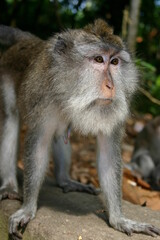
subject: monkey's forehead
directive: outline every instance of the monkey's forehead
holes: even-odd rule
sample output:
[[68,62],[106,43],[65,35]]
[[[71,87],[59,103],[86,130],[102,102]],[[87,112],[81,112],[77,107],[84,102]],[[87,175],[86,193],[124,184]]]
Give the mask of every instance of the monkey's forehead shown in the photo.
[[[107,33],[105,34],[100,35],[90,32],[87,31],[83,29],[79,30],[69,30],[61,35],[63,38],[67,37],[67,40],[69,40],[69,42],[72,42],[77,45],[88,45],[93,46],[91,45],[97,46],[103,48],[107,50],[107,48],[112,46],[112,47],[120,50],[124,50],[125,48],[125,46],[122,40],[119,36],[112,34]],[[67,33],[68,31],[68,35]]]
[[89,36],[88,37],[92,39],[95,37],[96,41],[98,39],[100,41],[105,44],[109,45],[109,44],[114,46],[116,48],[123,49],[124,47],[124,45],[121,38],[119,36],[111,34],[100,35],[96,35],[91,33],[87,35]]
[[118,36],[113,34],[113,28],[108,25],[108,23],[101,19],[96,19],[93,24],[89,24],[86,26],[85,26],[83,30],[87,33],[95,36],[103,41],[108,43],[112,43],[114,45],[118,47],[123,48],[123,44],[122,39]]
[[81,29],[69,29],[60,33],[61,34],[57,34],[57,38],[59,38],[63,39],[66,44],[72,46],[73,46],[75,42],[77,45],[80,44],[84,44],[96,45],[100,47],[100,45],[106,46],[106,48],[110,45],[117,49],[122,50],[126,49],[125,48],[125,46],[122,40],[119,36],[113,34],[113,30],[105,21],[101,19],[96,19],[93,24],[89,24],[83,28]]
[[77,29],[73,30],[69,29],[60,33],[56,34],[53,39],[52,37],[51,43],[52,47],[54,44],[54,52],[56,52],[59,54],[63,52],[70,51],[70,53],[76,54],[76,52],[80,53],[85,56],[87,55],[85,54],[89,54],[92,56],[95,54],[114,52],[119,52],[123,50],[125,51],[127,49],[119,36],[113,34],[113,31],[109,30],[100,31],[96,30],[92,31],[85,28],[83,29]]
[[114,53],[120,52],[124,50],[125,50],[125,46],[121,43],[120,45],[115,35],[115,38],[107,37],[103,38],[93,35],[87,33],[81,32],[73,42],[74,49],[75,47],[77,51],[82,53],[82,55],[87,55],[85,54],[90,53],[91,55],[95,53],[95,54]]
[[86,29],[76,29],[74,30],[70,30],[73,35],[76,35],[78,38],[78,36],[82,38],[82,37],[86,37],[92,39],[101,39],[101,41],[108,42],[108,41],[115,42],[117,44],[122,46],[123,44],[122,39],[118,36],[114,34],[109,34],[111,33],[106,32],[99,34],[97,32],[91,31],[86,31]]

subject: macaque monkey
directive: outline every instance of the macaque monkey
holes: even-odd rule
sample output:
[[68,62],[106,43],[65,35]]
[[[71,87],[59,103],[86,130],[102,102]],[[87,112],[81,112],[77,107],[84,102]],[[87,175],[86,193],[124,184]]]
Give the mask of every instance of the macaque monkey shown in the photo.
[[135,143],[135,147],[130,165],[131,169],[133,170],[139,174],[145,179],[150,182],[154,189],[155,188],[159,188],[160,190],[160,116],[158,116],[147,124],[143,129],[137,136]]
[[[120,144],[123,133],[123,125],[128,114],[130,101],[137,87],[137,70],[123,42],[103,20],[98,20],[80,30],[67,30],[52,37],[48,40],[44,41],[28,33],[5,26],[0,26],[0,44],[8,44],[9,48],[1,57],[0,69],[2,106],[1,111],[3,129],[1,135],[1,151],[0,164],[2,184],[0,195],[3,199],[3,193],[8,191],[8,196],[18,194],[15,163],[17,157],[19,122],[24,121],[28,127],[23,158],[24,162],[24,191],[22,208],[10,217],[9,224],[9,234],[18,239],[23,238],[19,230],[35,217],[37,206],[37,200],[41,184],[42,184],[48,162],[50,150],[52,146],[55,163],[56,180],[61,187],[66,187],[66,191],[77,189],[77,185],[68,178],[68,164],[70,156],[70,146],[65,144],[63,140],[64,135],[68,137],[70,128],[85,135],[92,134],[97,136],[97,161],[99,178],[105,201],[108,210],[109,222],[112,227],[129,235],[133,232],[141,232],[153,236],[160,235],[160,229],[148,224],[135,222],[124,217],[121,208],[121,177],[122,165]],[[94,192],[91,187],[89,191]]]

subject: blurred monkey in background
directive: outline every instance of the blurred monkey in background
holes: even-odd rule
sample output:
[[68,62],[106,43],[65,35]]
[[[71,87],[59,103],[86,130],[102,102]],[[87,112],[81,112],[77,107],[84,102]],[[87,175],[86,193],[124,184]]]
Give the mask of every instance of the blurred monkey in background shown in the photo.
[[147,181],[149,182],[154,189],[159,189],[160,191],[160,115],[149,122],[137,136],[135,143],[135,146],[131,162],[129,165],[132,168],[130,169],[134,171],[137,173]]

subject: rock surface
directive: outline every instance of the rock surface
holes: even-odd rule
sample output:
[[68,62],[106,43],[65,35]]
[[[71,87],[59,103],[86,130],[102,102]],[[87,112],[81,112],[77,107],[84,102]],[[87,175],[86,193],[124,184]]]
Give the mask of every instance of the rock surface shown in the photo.
[[[24,234],[23,240],[108,240],[106,239],[113,240],[148,240],[154,238],[141,234],[134,234],[130,237],[109,227],[104,209],[99,197],[100,196],[93,196],[88,194],[75,192],[64,194],[61,189],[57,188],[48,178],[43,185],[39,199],[39,206],[36,218],[29,223]],[[123,209],[126,216],[132,219],[139,221],[147,222],[160,227],[160,212],[152,211],[147,208],[134,205],[123,201]],[[8,226],[8,217],[20,207],[20,202],[13,200],[4,200],[0,202],[0,240],[8,240],[8,236],[7,232]],[[160,236],[155,239],[160,239]]]

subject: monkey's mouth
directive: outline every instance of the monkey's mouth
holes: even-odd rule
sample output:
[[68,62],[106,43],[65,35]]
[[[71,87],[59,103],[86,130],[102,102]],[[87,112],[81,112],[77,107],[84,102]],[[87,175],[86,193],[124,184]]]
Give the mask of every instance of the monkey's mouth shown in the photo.
[[98,105],[108,105],[112,103],[113,102],[113,98],[100,98],[96,99],[95,103]]

